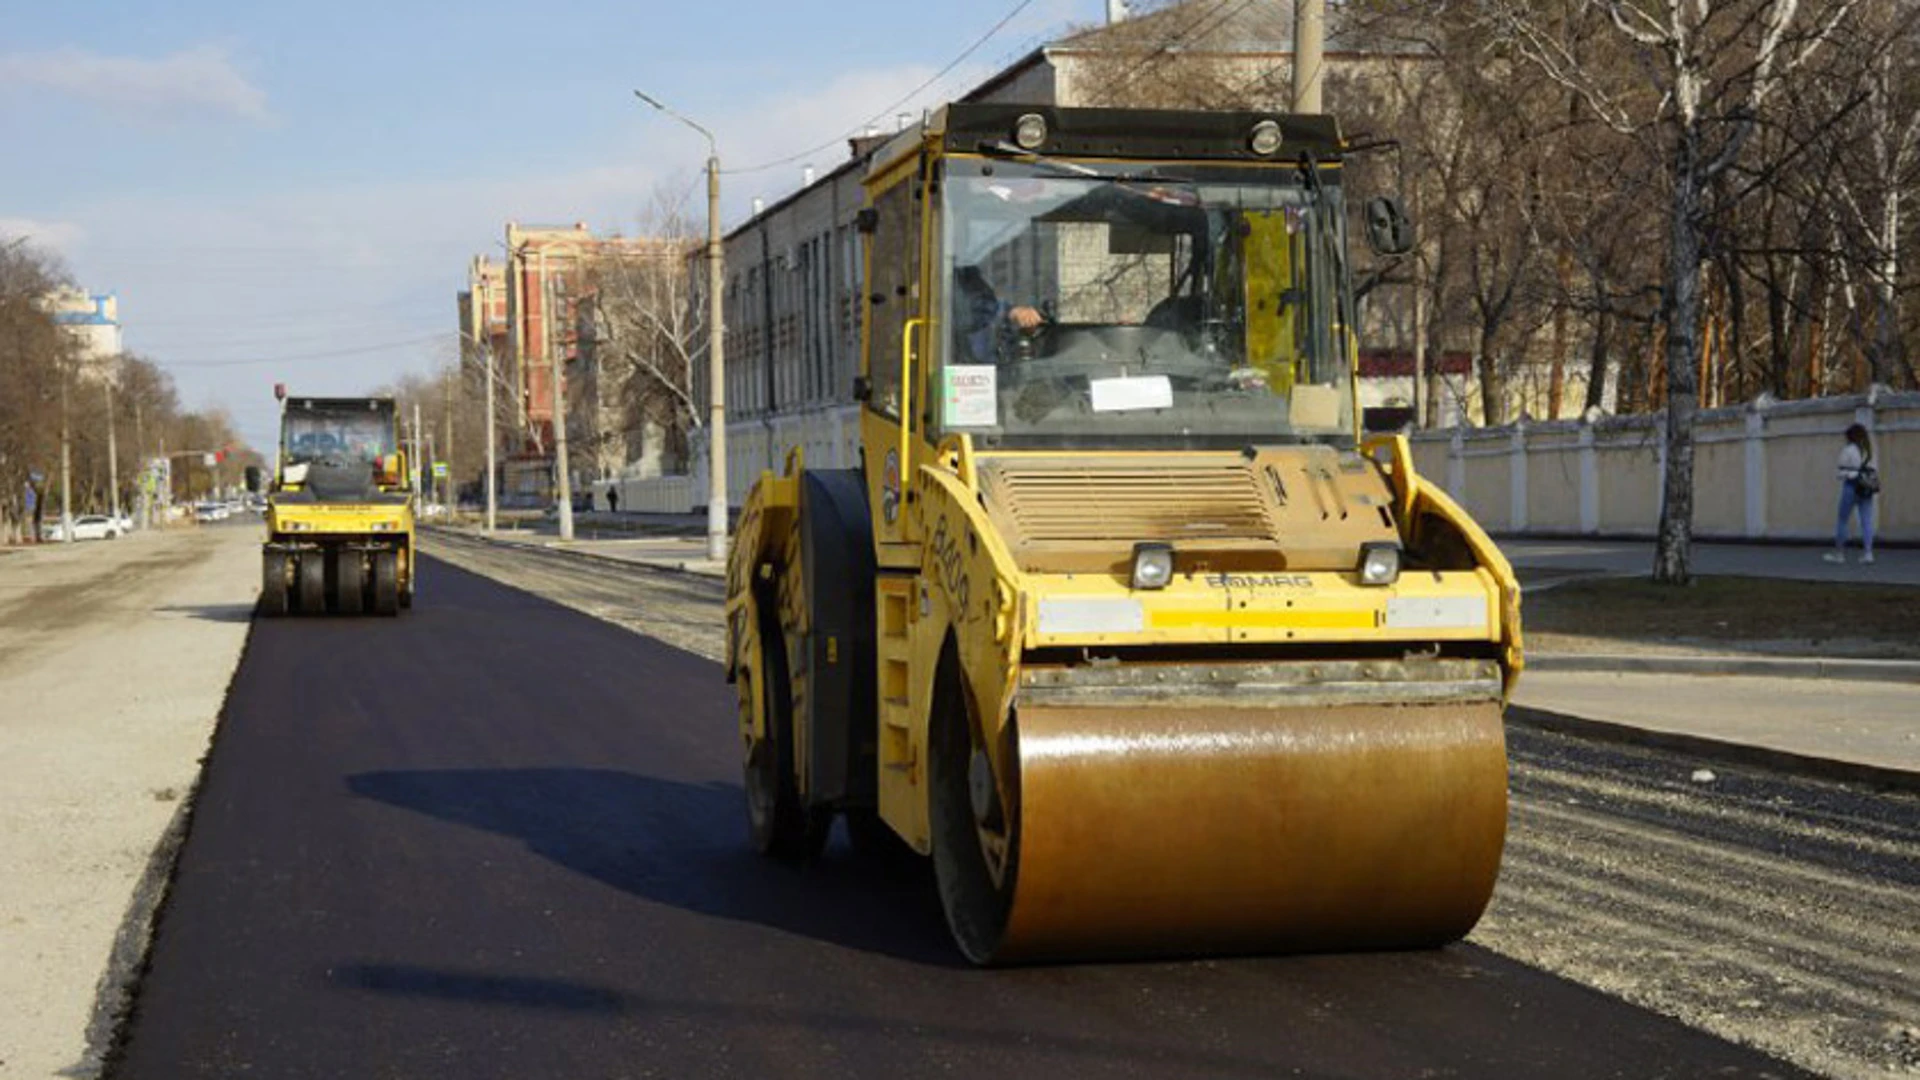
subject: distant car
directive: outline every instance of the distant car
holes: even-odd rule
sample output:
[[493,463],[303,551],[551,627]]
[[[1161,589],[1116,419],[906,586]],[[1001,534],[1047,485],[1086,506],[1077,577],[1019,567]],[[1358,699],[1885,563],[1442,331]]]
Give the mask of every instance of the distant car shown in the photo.
[[[73,519],[73,534],[75,540],[95,540],[116,539],[126,531],[116,519],[105,515],[82,515]],[[61,523],[54,522],[43,527],[43,539],[50,541],[62,541],[66,538]]]
[[230,512],[224,504],[209,501],[195,504],[193,508],[193,513],[196,520],[204,522],[212,522],[225,520],[230,516]]

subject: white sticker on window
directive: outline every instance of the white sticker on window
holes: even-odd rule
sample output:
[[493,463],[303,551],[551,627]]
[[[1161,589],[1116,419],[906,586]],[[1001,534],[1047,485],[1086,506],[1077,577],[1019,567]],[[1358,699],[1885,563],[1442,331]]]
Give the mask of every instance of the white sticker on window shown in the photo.
[[943,369],[944,384],[944,422],[949,427],[989,427],[997,425],[997,368],[992,365],[949,365]]
[[1090,384],[1092,409],[1096,412],[1116,412],[1168,408],[1173,404],[1170,380],[1165,376],[1129,377],[1091,380]]

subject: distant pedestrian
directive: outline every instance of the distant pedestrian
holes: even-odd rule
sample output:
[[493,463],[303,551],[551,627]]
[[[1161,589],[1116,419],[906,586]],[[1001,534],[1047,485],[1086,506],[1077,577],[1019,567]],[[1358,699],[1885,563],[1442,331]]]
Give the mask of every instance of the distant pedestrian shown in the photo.
[[618,500],[619,498],[617,488],[609,486],[606,496],[610,513],[618,513]]
[[1857,513],[1860,524],[1863,554],[1860,560],[1863,564],[1873,564],[1874,517],[1875,501],[1880,485],[1877,469],[1874,465],[1871,440],[1864,426],[1854,423],[1845,433],[1846,441],[1838,457],[1838,475],[1840,489],[1834,551],[1823,556],[1827,562],[1844,563],[1851,518]]

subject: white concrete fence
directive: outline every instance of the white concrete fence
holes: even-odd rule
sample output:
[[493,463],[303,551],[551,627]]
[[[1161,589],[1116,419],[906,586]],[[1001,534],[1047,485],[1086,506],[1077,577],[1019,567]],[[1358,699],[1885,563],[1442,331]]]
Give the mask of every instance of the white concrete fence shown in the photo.
[[[1869,430],[1884,488],[1877,502],[1879,536],[1894,541],[1920,541],[1920,501],[1913,494],[1920,483],[1920,394],[1892,394],[1879,389],[1868,395],[1786,402],[1766,402],[1700,412],[1696,427],[1694,528],[1700,538],[1790,541],[1831,540],[1839,495],[1836,464],[1845,428],[1857,421]],[[1503,534],[1648,537],[1656,533],[1662,501],[1665,419],[1659,415],[1583,421],[1562,421],[1420,433],[1413,440],[1416,466],[1427,480],[1440,482],[1488,530]]]
[[[859,461],[859,406],[842,405],[765,418],[734,421],[728,425],[728,497],[734,508],[742,504],[763,470],[782,472],[789,447],[804,447],[804,459],[809,468],[853,468]],[[618,489],[621,511],[687,514],[707,504],[707,441],[703,430],[690,437],[693,468],[690,474],[596,481],[592,484],[595,507],[604,507],[607,488]]]
[[[1832,537],[1838,493],[1835,465],[1846,426],[1859,422],[1871,432],[1884,490],[1877,501],[1879,535],[1889,540],[1920,541],[1920,394],[1892,394],[1878,388],[1870,395],[1775,403],[1766,401],[1700,412],[1696,429],[1695,532],[1702,538],[1820,542]],[[1664,465],[1664,416],[1641,416],[1424,432],[1413,437],[1416,464],[1425,478],[1442,483],[1485,527],[1504,534],[1649,537],[1658,526]],[[737,507],[763,469],[780,470],[787,446],[802,445],[811,467],[846,468],[858,461],[858,406],[843,406],[763,420],[737,421],[729,425],[729,497]],[[706,503],[704,438],[694,437],[694,474],[614,481],[622,510],[685,514]],[[604,505],[606,482],[594,484],[596,505]]]

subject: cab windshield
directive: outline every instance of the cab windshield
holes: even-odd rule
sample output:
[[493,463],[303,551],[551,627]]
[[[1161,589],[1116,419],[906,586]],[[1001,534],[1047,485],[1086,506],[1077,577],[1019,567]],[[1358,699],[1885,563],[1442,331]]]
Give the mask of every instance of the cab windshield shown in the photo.
[[361,406],[356,408],[288,408],[284,423],[284,450],[288,463],[297,464],[331,456],[339,456],[355,461],[371,463],[377,458],[392,454],[395,450],[392,415],[389,410]]
[[1098,174],[1078,163],[949,160],[941,257],[944,361],[934,395],[942,430],[971,433],[977,445],[1078,447],[1148,443],[1206,448],[1268,442],[1352,438],[1351,370],[1339,196],[1337,186],[1307,186],[1300,170],[1221,169]]

